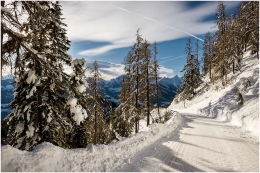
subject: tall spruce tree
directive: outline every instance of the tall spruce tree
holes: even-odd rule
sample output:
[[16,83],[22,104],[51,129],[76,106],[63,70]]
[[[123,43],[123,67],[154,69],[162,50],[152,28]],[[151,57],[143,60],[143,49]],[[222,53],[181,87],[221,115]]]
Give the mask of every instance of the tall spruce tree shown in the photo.
[[89,96],[86,93],[86,89],[88,85],[85,79],[86,61],[83,59],[76,59],[72,61],[72,63],[73,73],[71,74],[70,81],[67,86],[70,90],[69,91],[69,97],[67,98],[68,112],[69,116],[71,119],[72,129],[69,137],[70,141],[69,140],[70,146],[71,148],[86,147],[89,142],[93,142],[88,138],[90,138],[88,132],[88,128],[86,120],[88,117],[88,108],[87,106],[90,100]]
[[251,46],[250,50],[251,48],[252,53],[257,53],[257,57],[259,60],[259,1],[250,1],[248,6],[251,6],[249,8],[250,13],[249,24],[250,31],[249,42]]
[[71,127],[69,124],[70,119],[63,110],[66,104],[66,99],[64,95],[67,93],[66,84],[69,76],[64,73],[62,63],[70,64],[71,58],[66,52],[69,48],[69,42],[66,36],[65,24],[62,22],[60,4],[46,1],[40,2],[31,1],[29,2],[22,2],[23,7],[27,10],[28,15],[27,22],[23,23],[20,29],[26,32],[26,36],[11,31],[4,22],[3,30],[12,38],[18,40],[17,51],[17,56],[15,60],[15,77],[16,85],[14,99],[11,105],[14,110],[6,119],[9,125],[6,143],[11,145],[20,149],[31,150],[39,143],[45,141],[64,147],[69,147],[67,137]]
[[193,65],[194,71],[193,69],[194,73],[193,71],[194,79],[194,87],[196,88],[202,83],[200,71],[199,53],[199,49],[200,49],[198,41],[198,40],[197,38],[195,44],[194,59],[193,58],[194,63],[193,61],[194,67]]
[[202,70],[204,75],[207,75],[205,74],[209,73],[209,77],[211,81],[212,75],[211,76],[213,64],[212,60],[213,58],[212,45],[212,41],[211,36],[209,32],[207,32],[205,38],[203,46],[203,57],[202,57],[204,65],[203,63],[203,70]]
[[139,28],[137,31],[136,38],[136,42],[134,45],[134,47],[132,59],[133,64],[132,67],[132,71],[131,76],[133,80],[134,84],[135,104],[135,112],[133,112],[135,116],[135,133],[138,133],[139,131],[139,125],[141,106],[139,102],[140,102],[140,92],[139,94],[140,87],[140,83],[141,75],[140,71],[141,65],[141,60],[142,52],[141,47],[143,40],[143,39],[139,33]]
[[[187,55],[187,60],[182,71],[184,74],[181,89],[182,94],[181,95],[181,100],[188,100],[192,99],[195,95],[196,93],[195,91],[196,89],[199,85],[201,81],[199,73],[199,65],[198,61],[196,57],[197,55],[196,50],[195,52],[195,56],[193,53],[192,55],[191,39],[189,38],[186,45],[185,51]],[[195,49],[198,49],[198,46],[196,46],[197,48]]]
[[110,138],[110,131],[109,124],[106,122],[105,117],[105,113],[103,105],[104,101],[104,99],[101,92],[101,74],[100,74],[98,69],[98,65],[96,61],[94,61],[93,66],[90,73],[90,76],[88,80],[88,84],[89,86],[88,91],[91,98],[91,102],[89,102],[88,106],[92,119],[88,121],[94,122],[93,123],[93,128],[91,129],[95,130],[91,132],[91,139],[93,139],[92,143],[97,144],[105,144],[109,142]]
[[215,37],[213,48],[216,53],[216,55],[214,59],[214,71],[215,79],[219,79],[219,78],[223,80],[222,84],[225,85],[225,81],[227,80],[227,75],[229,67],[228,60],[228,55],[227,42],[227,38],[224,34],[226,31],[228,23],[228,17],[226,13],[226,6],[222,3],[224,2],[219,2],[219,4],[217,10],[217,14],[216,12],[215,17],[216,21],[215,22],[218,29],[217,30],[214,35]]
[[137,112],[136,108],[135,107],[135,100],[133,90],[133,83],[131,74],[132,70],[132,65],[133,65],[132,61],[133,51],[133,47],[128,53],[124,61],[125,69],[124,67],[125,73],[125,75],[122,82],[122,87],[121,91],[119,95],[120,105],[116,108],[115,113],[116,111],[116,117],[113,124],[114,124],[114,128],[115,130],[120,136],[127,137],[132,133],[134,125],[134,119],[133,112]]
[[157,49],[156,42],[154,43],[153,52],[154,56],[153,63],[153,71],[155,83],[154,88],[155,86],[155,90],[153,98],[154,97],[156,99],[157,113],[159,117],[159,122],[161,122],[162,116],[161,118],[160,112],[160,108],[159,95],[160,97],[159,92],[159,85],[158,80],[160,79],[159,76],[159,69],[160,69],[156,55],[158,54]]
[[141,48],[141,56],[142,64],[140,70],[141,75],[140,86],[140,94],[141,98],[140,99],[142,103],[142,109],[147,119],[147,127],[150,123],[150,116],[151,104],[152,92],[150,91],[154,91],[153,89],[152,81],[151,81],[154,76],[153,75],[153,71],[152,66],[153,68],[153,63],[151,59],[151,52],[149,48],[150,45],[146,40],[142,43]]

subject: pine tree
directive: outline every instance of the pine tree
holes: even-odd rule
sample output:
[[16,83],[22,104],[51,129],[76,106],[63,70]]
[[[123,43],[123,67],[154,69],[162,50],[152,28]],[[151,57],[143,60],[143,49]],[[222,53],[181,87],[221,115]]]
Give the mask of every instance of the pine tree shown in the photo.
[[[68,147],[68,140],[67,136],[71,127],[69,124],[70,119],[63,110],[66,104],[65,94],[67,93],[66,82],[69,76],[64,73],[62,63],[70,63],[71,57],[65,52],[68,50],[69,42],[65,36],[66,30],[62,27],[65,26],[60,17],[61,13],[52,13],[55,11],[60,12],[58,4],[47,2],[37,2],[32,1],[21,3],[28,13],[28,22],[23,24],[20,28],[28,34],[24,36],[15,31],[11,31],[3,21],[3,30],[13,39],[18,41],[17,50],[17,56],[15,60],[15,75],[16,87],[14,96],[14,100],[11,104],[14,110],[6,119],[10,127],[8,133],[6,142],[11,145],[20,149],[31,150],[39,143],[45,141],[51,142],[56,145],[64,147]],[[55,39],[59,42],[54,42]]]
[[113,124],[114,124],[114,128],[115,130],[120,136],[127,137],[132,133],[134,125],[134,116],[132,116],[132,111],[136,110],[135,105],[135,100],[133,91],[131,73],[132,67],[131,67],[133,63],[132,64],[133,49],[131,49],[126,57],[124,62],[125,68],[125,75],[122,82],[122,87],[121,91],[119,95],[120,104],[119,105],[116,109],[116,117]]
[[242,58],[243,52],[242,41],[242,37],[239,32],[240,30],[238,27],[238,22],[237,20],[235,11],[234,10],[230,17],[229,22],[228,29],[227,27],[227,32],[225,33],[225,37],[227,37],[227,41],[225,45],[227,46],[228,52],[228,56],[230,61],[228,62],[230,67],[231,66],[232,66],[232,70],[234,75],[236,69],[240,69],[241,65],[240,64]]
[[132,71],[131,76],[134,82],[134,86],[135,88],[134,92],[135,96],[135,109],[133,113],[135,116],[135,133],[138,133],[139,131],[140,110],[140,106],[141,107],[139,103],[140,101],[140,95],[139,91],[140,87],[140,79],[141,75],[140,71],[141,65],[141,59],[142,53],[141,48],[142,42],[143,40],[139,34],[139,28],[137,31],[136,38],[136,42],[134,45],[134,49],[132,59],[133,64],[132,67]]
[[215,20],[216,25],[218,28],[219,29],[215,32],[215,36],[219,37],[223,35],[225,32],[227,28],[228,21],[228,17],[226,13],[226,6],[222,3],[224,2],[220,1],[218,6],[217,8],[217,12],[215,15],[216,22]]
[[89,86],[88,91],[91,98],[91,101],[88,106],[92,119],[88,121],[92,121],[94,125],[94,131],[91,133],[93,141],[91,141],[95,144],[105,144],[109,142],[110,132],[109,124],[105,121],[105,114],[103,106],[104,100],[100,89],[101,87],[101,75],[98,70],[98,65],[96,61],[94,61],[93,66],[90,73],[90,78],[89,76],[88,82]]
[[257,1],[250,1],[248,5],[250,9],[249,11],[250,11],[249,25],[250,31],[249,42],[251,46],[252,53],[257,53],[257,57],[259,60],[259,2]]
[[159,86],[158,82],[159,76],[158,71],[159,73],[159,67],[160,69],[156,55],[158,54],[157,49],[156,42],[154,43],[153,52],[154,56],[153,63],[153,71],[155,82],[155,87],[154,85],[155,89],[154,96],[156,100],[157,111],[159,118],[159,122],[161,122],[160,108],[159,97]]
[[200,63],[198,59],[199,57],[199,51],[200,47],[199,49],[198,39],[196,39],[195,46],[194,57],[193,61],[194,67],[193,73],[194,77],[194,87],[197,88],[198,88],[201,83],[202,83],[200,71]]
[[70,81],[68,85],[69,91],[69,96],[67,99],[68,114],[72,121],[72,123],[71,121],[72,127],[69,139],[70,139],[70,148],[86,147],[89,142],[88,128],[84,127],[88,124],[86,120],[88,116],[88,112],[87,114],[88,109],[87,105],[90,100],[87,94],[86,93],[86,89],[88,85],[84,78],[85,78],[86,62],[84,59],[76,59],[72,61],[73,73],[71,74]]
[[140,86],[140,94],[141,98],[140,99],[142,103],[142,109],[147,118],[147,127],[150,123],[150,119],[151,95],[152,95],[151,91],[153,91],[152,83],[151,80],[153,77],[152,71],[153,72],[152,68],[153,66],[151,58],[151,52],[149,49],[150,44],[145,40],[142,44],[141,47],[141,56],[142,64],[140,70],[141,75]]
[[247,45],[249,38],[249,32],[250,34],[249,28],[249,24],[250,12],[248,8],[245,7],[248,5],[248,2],[244,1],[241,1],[239,5],[239,11],[238,22],[238,26],[239,30],[238,31],[242,41],[242,44],[245,52],[247,49]]
[[214,59],[214,71],[215,79],[217,79],[219,78],[223,80],[223,85],[224,85],[227,78],[226,76],[229,68],[228,65],[228,51],[226,43],[227,43],[227,38],[224,34],[226,31],[228,23],[228,17],[225,10],[226,6],[222,3],[224,2],[219,2],[218,8],[217,9],[217,13],[215,14],[216,22],[215,22],[218,29],[214,34],[215,38],[213,46],[213,50],[216,52],[216,56]]
[[181,89],[181,95],[179,96],[181,100],[189,100],[193,98],[197,92],[195,91],[201,83],[202,82],[200,74],[200,65],[198,59],[198,50],[199,52],[198,39],[195,43],[196,48],[194,52],[194,54],[192,54],[191,39],[189,38],[187,43],[186,46],[185,51],[187,55],[187,60],[182,71],[184,74]]
[[205,38],[203,46],[203,56],[202,58],[204,63],[203,66],[203,70],[202,70],[204,75],[207,75],[205,74],[209,73],[209,77],[211,81],[212,76],[211,74],[213,65],[212,60],[213,59],[212,44],[211,36],[209,32],[207,32]]
[[181,99],[184,100],[189,100],[195,95],[194,78],[193,74],[194,64],[194,55],[192,55],[191,39],[189,38],[187,43],[186,46],[185,51],[187,55],[187,60],[185,65],[182,71],[180,72],[184,72],[184,74],[181,89],[182,95]]

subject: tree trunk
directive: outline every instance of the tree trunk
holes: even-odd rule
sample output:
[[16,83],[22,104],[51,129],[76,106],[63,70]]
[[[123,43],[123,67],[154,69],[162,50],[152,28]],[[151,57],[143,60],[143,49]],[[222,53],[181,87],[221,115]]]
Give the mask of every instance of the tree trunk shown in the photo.
[[[4,63],[3,58],[3,52],[1,48],[1,75],[2,73],[3,74],[2,70],[3,68]],[[3,31],[1,27],[1,47],[2,49],[3,47]],[[1,7],[4,7],[5,3],[5,1],[1,1]],[[2,78],[2,74],[1,76],[1,80]],[[2,14],[1,17],[3,17]]]
[[156,94],[157,108],[158,113],[160,124],[161,122],[161,118],[159,108],[160,106],[159,101],[159,97],[158,84],[158,79],[157,74],[155,80],[156,78]]
[[235,63],[233,59],[233,74],[235,74]]
[[147,63],[146,76],[146,81],[147,85],[146,83],[147,87],[146,89],[147,101],[147,126],[149,126],[150,120],[150,115],[149,117],[150,112],[149,107],[149,99],[150,101],[149,94],[149,76],[148,65]]
[[39,132],[41,140],[39,141],[43,141],[46,139],[43,139],[43,133],[42,118],[42,112],[41,108],[42,102],[42,93],[43,93],[42,89],[40,89],[37,94],[37,105],[38,103],[37,113],[39,125]]
[[[139,128],[139,113],[138,109],[139,111],[138,104],[138,95],[139,81],[139,69],[138,64],[137,64],[137,68],[136,79],[137,83],[136,88],[136,106],[135,104],[137,111],[137,115],[135,124],[136,126],[136,128],[135,131],[136,129],[135,133],[138,133],[139,129],[138,126]],[[137,63],[139,62],[139,56],[137,59]]]
[[212,81],[211,70],[211,59],[210,61],[210,62],[209,66],[210,64],[209,68],[210,66],[209,71],[210,83]]

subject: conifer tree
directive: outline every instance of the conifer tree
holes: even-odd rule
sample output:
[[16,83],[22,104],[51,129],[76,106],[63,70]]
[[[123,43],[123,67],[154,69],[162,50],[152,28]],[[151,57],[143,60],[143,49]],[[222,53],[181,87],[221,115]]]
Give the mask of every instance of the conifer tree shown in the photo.
[[182,96],[182,100],[189,100],[195,95],[194,78],[193,74],[194,64],[194,55],[192,55],[191,39],[189,38],[187,43],[186,46],[185,51],[187,55],[187,60],[185,65],[182,71],[183,72],[184,72],[183,80],[181,88]]
[[230,61],[228,62],[230,67],[231,65],[232,67],[233,74],[235,73],[235,69],[240,69],[240,64],[242,57],[243,52],[242,41],[242,37],[240,34],[240,30],[238,27],[238,22],[237,20],[235,11],[234,10],[230,17],[228,26],[227,31],[225,34],[225,36],[227,39],[226,45],[228,50],[228,56]]
[[68,85],[69,91],[69,97],[67,98],[68,112],[69,116],[71,120],[72,127],[69,139],[70,139],[70,148],[86,147],[89,142],[88,128],[86,128],[87,123],[86,120],[88,116],[87,109],[88,111],[88,109],[87,105],[90,100],[87,94],[86,93],[86,89],[88,85],[85,79],[86,61],[83,59],[76,59],[72,61],[73,73],[71,74],[70,81]]
[[182,71],[184,74],[181,89],[182,94],[180,95],[181,100],[189,100],[193,98],[195,96],[196,92],[196,88],[200,85],[202,81],[200,75],[200,67],[198,59],[198,52],[199,48],[198,43],[198,39],[197,42],[195,44],[196,48],[194,52],[194,54],[192,54],[191,39],[189,38],[187,43],[186,46],[185,51],[187,55],[187,60]]
[[95,130],[91,133],[93,141],[91,141],[95,144],[102,144],[107,143],[109,142],[110,132],[109,124],[105,121],[105,114],[103,106],[104,100],[100,89],[101,87],[101,75],[98,70],[98,65],[96,61],[94,61],[93,66],[91,70],[89,79],[88,80],[88,84],[89,86],[88,91],[91,98],[90,100],[91,100],[88,105],[90,113],[90,115],[92,119],[88,121],[92,121],[94,125],[93,129]]
[[200,63],[198,59],[199,57],[199,51],[200,47],[199,49],[198,39],[196,39],[195,46],[194,57],[193,61],[195,62],[193,62],[194,66],[194,73],[193,71],[194,79],[194,87],[196,88],[202,83],[200,71]]
[[250,1],[248,6],[250,6],[250,11],[249,25],[250,31],[249,42],[251,46],[251,50],[253,53],[257,53],[257,57],[259,60],[259,1]]
[[141,100],[143,105],[142,105],[145,116],[146,114],[147,120],[147,127],[150,123],[150,112],[151,102],[150,102],[152,97],[150,96],[152,95],[151,91],[153,91],[152,87],[153,88],[151,80],[153,77],[152,71],[153,72],[152,68],[153,66],[151,58],[151,52],[149,49],[150,44],[145,40],[142,44],[141,47],[141,56],[142,64],[140,69],[140,73],[142,74],[140,82],[140,93],[141,97],[140,100]]
[[141,63],[141,59],[142,53],[141,48],[142,42],[143,40],[139,34],[139,28],[137,31],[136,38],[136,42],[134,45],[134,47],[132,59],[133,64],[132,67],[132,71],[131,76],[133,80],[135,89],[134,88],[135,100],[135,112],[132,113],[135,115],[135,133],[138,133],[139,131],[140,110],[140,106],[141,107],[139,103],[140,101],[140,95],[139,91],[140,87],[140,80],[141,72],[140,74]]
[[158,71],[159,73],[159,67],[160,69],[156,55],[158,54],[157,49],[156,42],[154,43],[153,52],[154,56],[153,63],[153,71],[155,82],[155,91],[154,96],[156,99],[157,111],[159,118],[160,123],[161,121],[160,109],[159,96],[159,86],[158,82],[159,76]]
[[212,44],[211,36],[209,32],[207,32],[205,38],[203,46],[203,56],[202,58],[204,63],[203,66],[203,70],[202,70],[204,75],[207,75],[205,74],[209,73],[209,77],[211,81],[212,76],[211,74],[213,65],[212,58],[213,60]]
[[16,87],[13,101],[11,105],[15,111],[5,119],[10,125],[6,142],[11,145],[20,149],[31,150],[39,143],[45,141],[51,142],[56,145],[64,147],[68,147],[68,134],[71,127],[69,124],[70,120],[66,113],[63,111],[66,104],[65,94],[67,93],[66,84],[69,76],[64,73],[62,63],[70,64],[71,58],[66,52],[69,48],[69,42],[65,36],[66,32],[64,28],[65,25],[60,17],[61,13],[55,13],[61,11],[57,3],[47,2],[38,2],[32,1],[21,3],[28,13],[28,22],[21,25],[20,30],[27,32],[26,37],[14,31],[11,31],[2,19],[2,25],[4,32],[8,34],[10,38],[18,41],[15,63],[15,75]]
[[227,43],[227,37],[223,36],[226,31],[228,23],[228,17],[226,13],[226,6],[222,3],[224,2],[219,2],[218,8],[217,9],[217,13],[215,14],[216,22],[215,22],[218,29],[215,33],[214,35],[215,37],[213,49],[216,53],[216,57],[214,59],[214,74],[216,79],[221,78],[223,81],[223,86],[227,78],[225,78],[227,74],[228,70],[228,51],[226,43]]
[[125,59],[124,63],[125,67],[125,75],[122,82],[122,87],[121,91],[119,95],[120,104],[119,105],[116,109],[116,117],[114,123],[113,122],[115,131],[121,136],[126,137],[127,137],[132,133],[134,125],[134,117],[132,114],[133,111],[136,112],[135,103],[134,93],[133,92],[131,72],[133,63],[132,64],[133,49],[133,47],[128,53],[128,54]]
[[241,34],[239,34],[241,38],[242,43],[241,43],[243,46],[245,52],[247,49],[247,45],[250,31],[249,30],[249,24],[250,12],[248,8],[245,7],[248,5],[248,2],[244,1],[241,1],[238,8],[239,8],[238,25],[239,31],[237,31]]

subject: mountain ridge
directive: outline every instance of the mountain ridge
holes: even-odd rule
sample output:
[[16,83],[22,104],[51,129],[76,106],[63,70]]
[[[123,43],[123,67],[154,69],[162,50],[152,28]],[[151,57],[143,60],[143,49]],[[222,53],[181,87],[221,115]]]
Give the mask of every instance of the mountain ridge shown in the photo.
[[[175,96],[176,92],[181,85],[181,77],[180,79],[177,75],[171,78],[165,77],[162,78],[158,81],[160,90],[161,96],[159,99],[160,106],[164,106],[169,105]],[[9,75],[6,77],[2,77],[1,84],[1,119],[2,119],[8,115],[11,111],[11,109],[8,105],[13,99],[13,89],[15,88],[14,79]],[[102,79],[103,86],[105,86],[100,90],[102,91],[105,98],[113,103],[114,107],[118,106],[119,102],[118,96],[120,93],[121,89],[121,85],[124,75],[121,75],[117,77],[109,80],[106,80]],[[155,100],[153,100],[152,103],[155,104]]]

